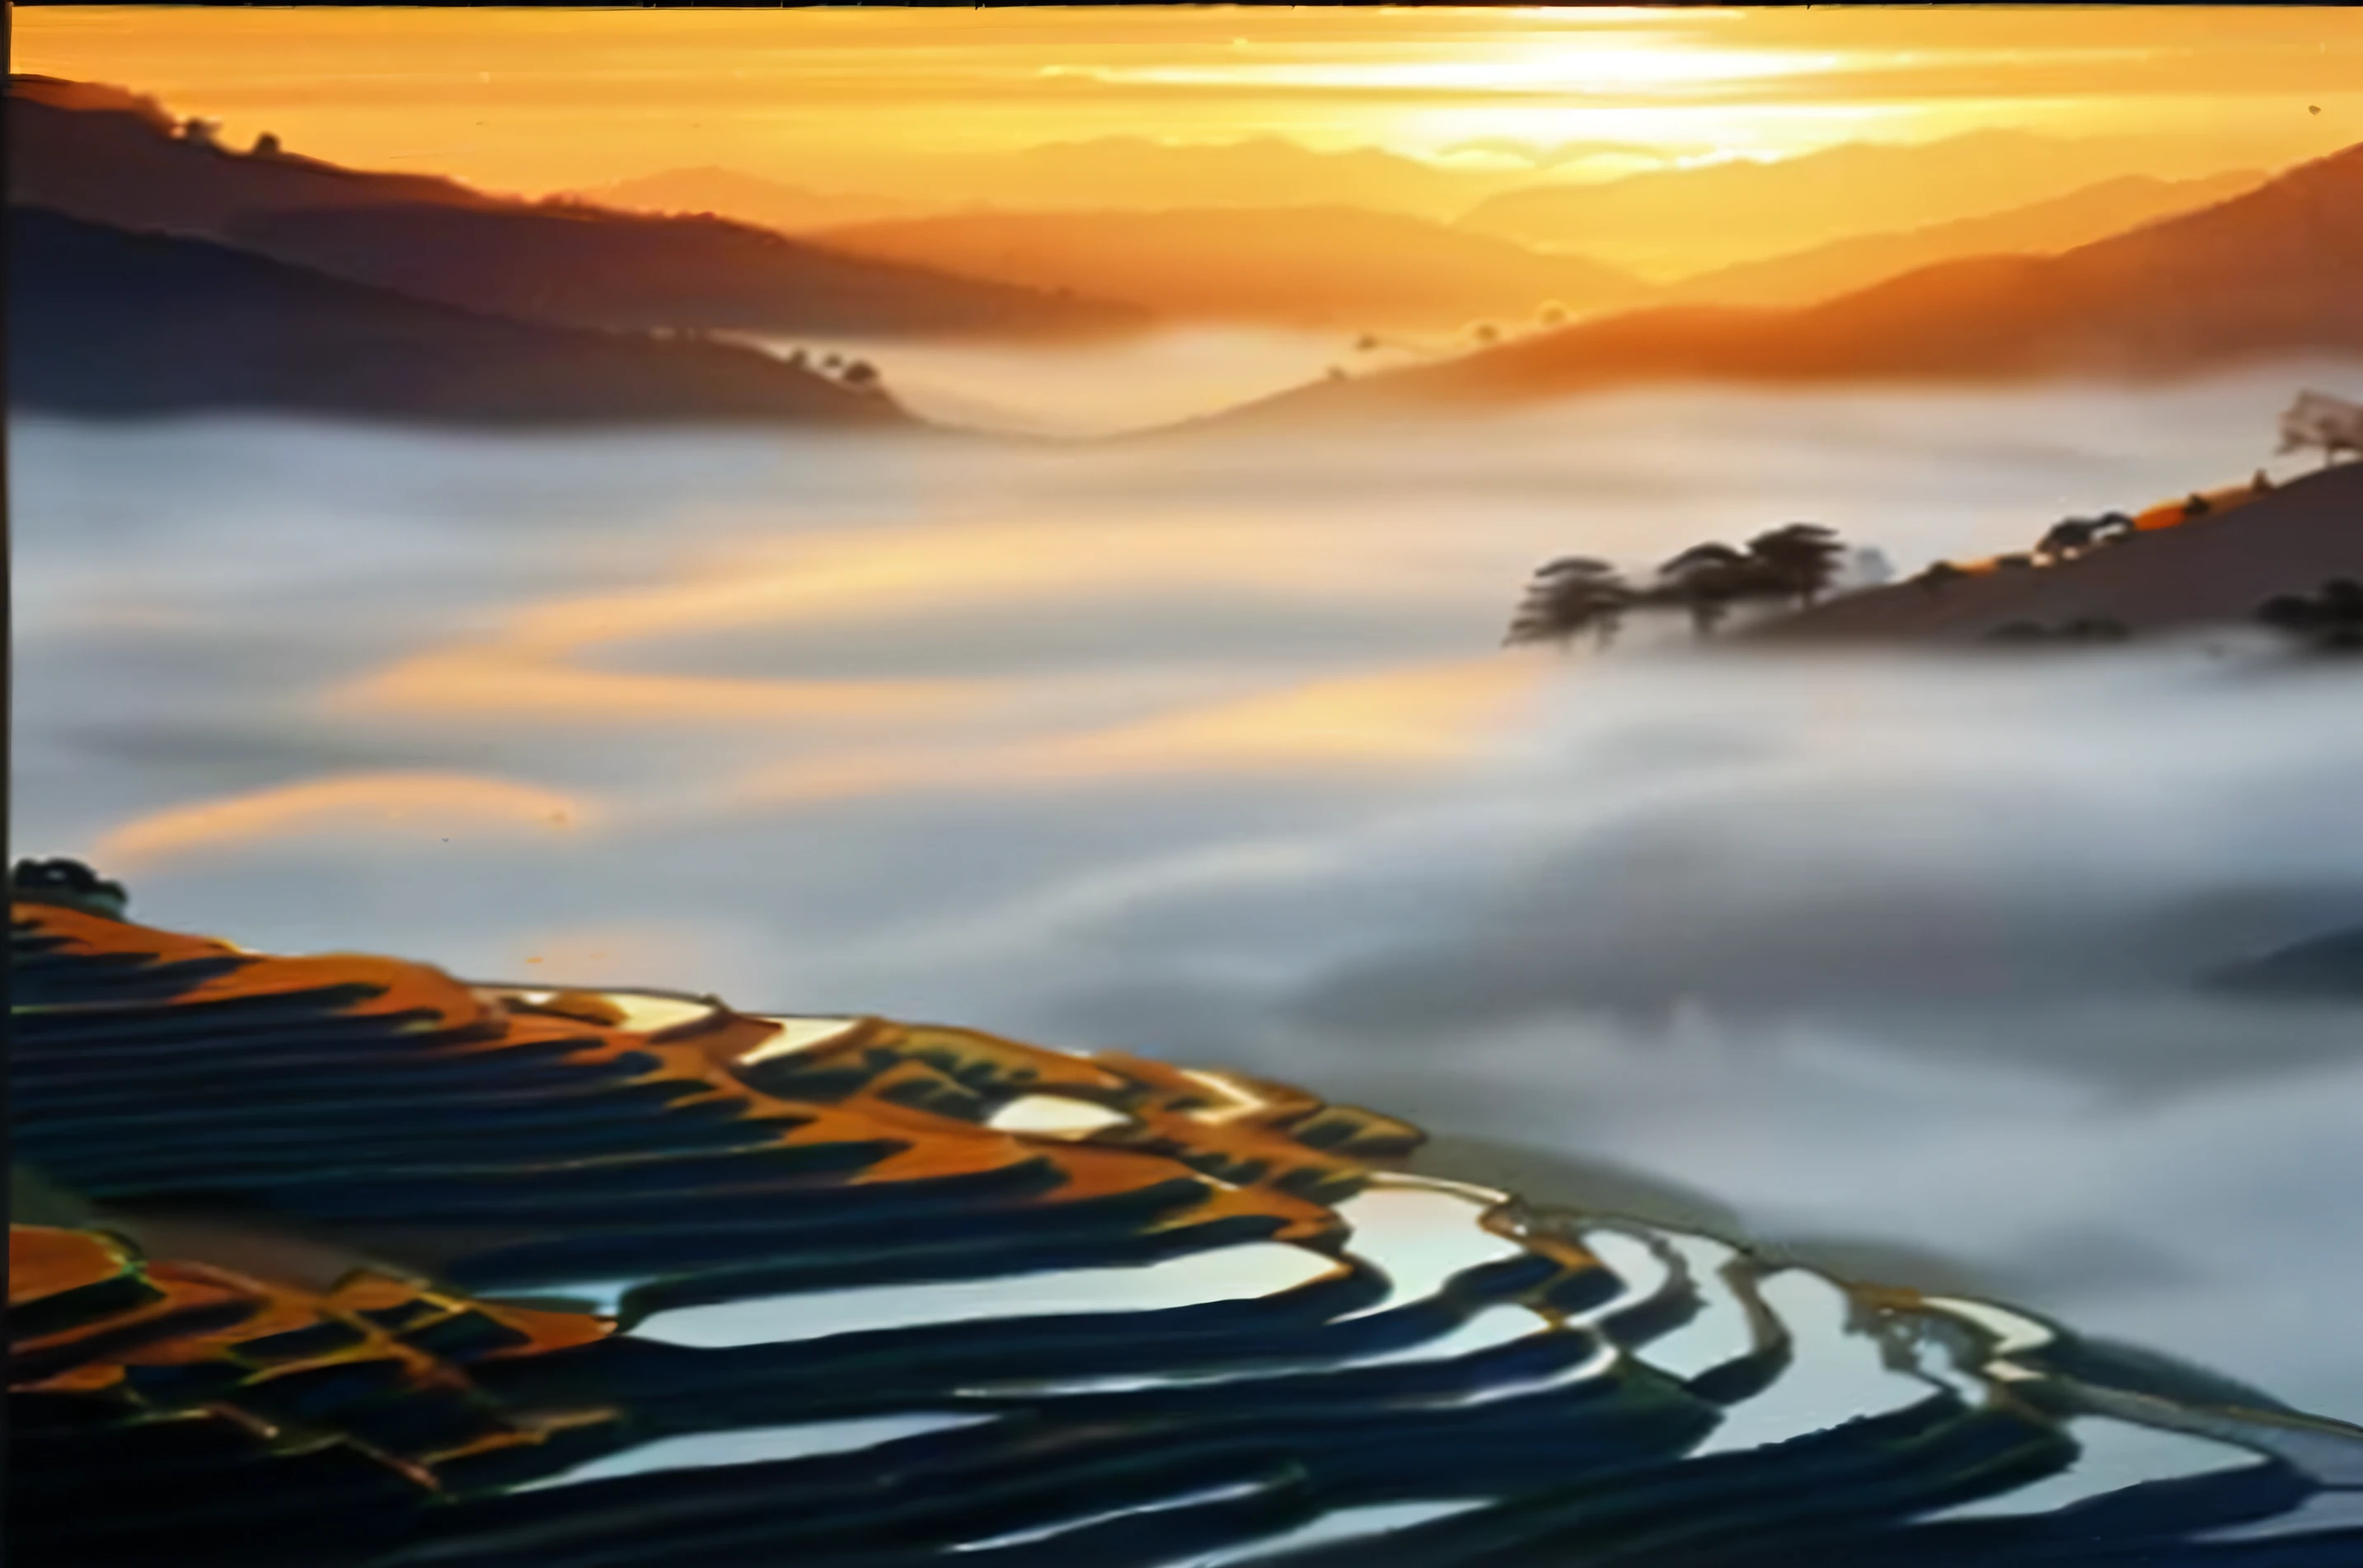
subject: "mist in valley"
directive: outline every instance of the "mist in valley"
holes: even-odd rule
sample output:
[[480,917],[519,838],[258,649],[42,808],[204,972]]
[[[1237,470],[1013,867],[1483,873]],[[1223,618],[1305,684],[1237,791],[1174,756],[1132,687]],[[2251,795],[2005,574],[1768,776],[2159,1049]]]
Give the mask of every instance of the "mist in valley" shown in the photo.
[[[2363,1029],[2353,1008],[2233,1003],[2193,988],[2202,971],[2363,916],[2363,740],[2352,673],[2292,670],[2255,647],[2190,643],[2030,661],[1866,656],[1715,657],[1675,637],[1600,657],[1497,646],[1525,575],[1570,552],[1648,566],[1687,545],[1809,519],[1914,569],[2024,546],[2047,524],[2234,480],[2271,459],[2273,419],[2296,385],[2353,386],[2356,366],[2280,365],[2179,387],[1792,395],[1675,388],[1370,436],[1077,444],[737,434],[471,437],[228,418],[120,426],[13,421],[17,853],[81,855],[130,886],[135,917],[272,949],[398,952],[472,977],[711,989],[750,1010],[876,1012],[1250,1069],[1418,1120],[1467,1158],[1581,1186],[1598,1168],[1720,1207],[1756,1235],[1892,1244],[2091,1329],[2185,1354],[2334,1416],[2363,1417],[2341,1304],[2363,1286],[2350,1203],[2362,1180]],[[1182,418],[1318,374],[1337,344],[1234,333],[1040,359],[987,350],[866,351],[921,414],[1038,434],[1088,436]]]

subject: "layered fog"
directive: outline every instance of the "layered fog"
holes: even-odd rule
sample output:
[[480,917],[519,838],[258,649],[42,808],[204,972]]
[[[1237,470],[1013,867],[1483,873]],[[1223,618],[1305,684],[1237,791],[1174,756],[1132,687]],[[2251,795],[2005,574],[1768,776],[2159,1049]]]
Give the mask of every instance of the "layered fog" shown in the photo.
[[[2363,381],[2355,366],[2281,365],[2144,392],[2086,385],[1991,393],[1650,392],[1381,436],[1059,444],[735,433],[475,437],[227,418],[113,427],[19,418],[13,426],[15,852],[83,856],[130,886],[137,917],[270,949],[392,951],[473,977],[709,989],[754,1010],[882,1013],[1249,1069],[1421,1121],[1447,1173],[1668,1208],[1915,1278],[1969,1286],[2203,1363],[2328,1414],[2363,1419],[2348,1306],[2363,1286],[2353,1199],[2363,1187],[2363,1009],[2213,999],[2192,984],[2210,968],[2363,917],[2363,686],[2229,639],[2036,658],[1716,655],[1670,636],[1596,656],[1497,646],[1525,575],[1562,553],[1649,565],[1692,543],[1813,520],[1897,566],[2021,548],[2058,516],[2133,508],[2272,465],[2273,420],[2295,387]],[[967,350],[875,359],[917,404],[1004,428],[1085,435],[1176,419],[1318,372],[1319,344],[1231,337],[1038,360]]]

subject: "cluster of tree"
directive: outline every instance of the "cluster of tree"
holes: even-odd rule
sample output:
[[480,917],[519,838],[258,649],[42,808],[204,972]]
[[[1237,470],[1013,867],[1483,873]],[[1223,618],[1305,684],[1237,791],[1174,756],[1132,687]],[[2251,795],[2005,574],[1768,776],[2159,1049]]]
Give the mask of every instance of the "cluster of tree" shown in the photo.
[[[2014,570],[2057,565],[2078,558],[2098,548],[2121,543],[2136,536],[2136,519],[2122,512],[2110,512],[2096,517],[2069,517],[2051,525],[2030,550],[1995,557],[1991,565],[1997,570]],[[1938,560],[1911,580],[1933,591],[1972,574],[1951,561]],[[2182,516],[2189,521],[2209,514],[2214,507],[2204,496],[2194,493],[2183,503]],[[2251,485],[2259,493],[2272,488],[2269,479],[2260,470]]]
[[2255,613],[2258,621],[2294,638],[2312,650],[2327,653],[2363,653],[2363,584],[2350,578],[2327,580],[2314,595],[2280,595],[2266,602]]
[[1663,564],[1647,587],[1635,587],[1612,563],[1588,557],[1563,558],[1545,565],[1533,576],[1503,640],[1506,646],[1548,641],[1565,645],[1587,634],[1605,648],[1628,615],[1639,612],[1679,612],[1687,615],[1696,635],[1711,635],[1736,607],[1748,602],[1779,602],[1808,608],[1836,580],[1846,550],[1833,531],[1813,524],[1794,524],[1759,535],[1741,549],[1717,542],[1692,547]]

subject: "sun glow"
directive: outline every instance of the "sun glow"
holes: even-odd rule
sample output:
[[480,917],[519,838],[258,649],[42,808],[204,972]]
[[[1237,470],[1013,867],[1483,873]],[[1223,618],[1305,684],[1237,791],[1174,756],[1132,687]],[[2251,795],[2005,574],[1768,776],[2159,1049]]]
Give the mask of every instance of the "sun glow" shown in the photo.
[[[1617,143],[1585,169],[1555,152],[1526,167],[1582,178],[1719,149],[1784,158],[1850,139],[1923,140],[1999,125],[2069,135],[2138,133],[2208,138],[2216,166],[2315,155],[2350,139],[2363,104],[2363,12],[2330,7],[1557,9],[1112,7],[771,11],[38,6],[12,14],[15,70],[133,86],[242,140],[269,129],[295,149],[368,167],[420,168],[528,194],[593,185],[675,167],[724,166],[756,174],[916,199],[977,199],[980,157],[1119,138],[1217,144],[1277,137],[1319,151],[1379,150],[1435,163],[1472,139]],[[1474,203],[1420,188],[1414,184],[1354,197],[1413,210],[1460,210]],[[1131,166],[1091,172],[1096,187],[1157,201],[1160,175]],[[1470,180],[1515,178],[1516,154],[1497,150],[1490,171],[1460,160]],[[997,205],[1041,199],[1023,185],[997,193]]]

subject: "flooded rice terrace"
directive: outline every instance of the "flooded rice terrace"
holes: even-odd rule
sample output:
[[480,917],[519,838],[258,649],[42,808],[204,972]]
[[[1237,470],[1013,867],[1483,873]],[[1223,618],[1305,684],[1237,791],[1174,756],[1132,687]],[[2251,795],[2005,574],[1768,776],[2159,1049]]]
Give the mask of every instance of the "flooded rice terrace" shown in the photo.
[[[2356,373],[2291,365],[2143,394],[2077,387],[2014,394],[1649,392],[1406,435],[1050,447],[740,434],[494,437],[224,419],[122,427],[14,422],[16,852],[80,855],[130,885],[136,917],[266,947],[398,952],[474,977],[709,988],[748,1007],[957,1021],[1066,1047],[1110,1045],[1295,1079],[1428,1125],[1444,1171],[1568,1195],[1606,1190],[1988,1290],[2200,1361],[2330,1415],[2363,1419],[2348,1305],[2363,1286],[2352,1199],[2363,1187],[2363,1010],[2208,998],[2194,976],[2363,915],[2363,696],[2351,675],[2289,673],[2242,651],[2126,648],[2061,660],[1703,657],[1678,645],[1591,657],[1497,647],[1526,573],[1565,552],[1650,564],[1692,543],[1809,519],[1883,551],[1898,569],[2022,547],[2047,523],[2235,480],[2270,460],[2274,415],[2295,387]],[[1182,345],[1041,367],[975,352],[877,361],[926,411],[1002,427],[1083,435],[1187,415],[1307,374],[1318,344]]]

